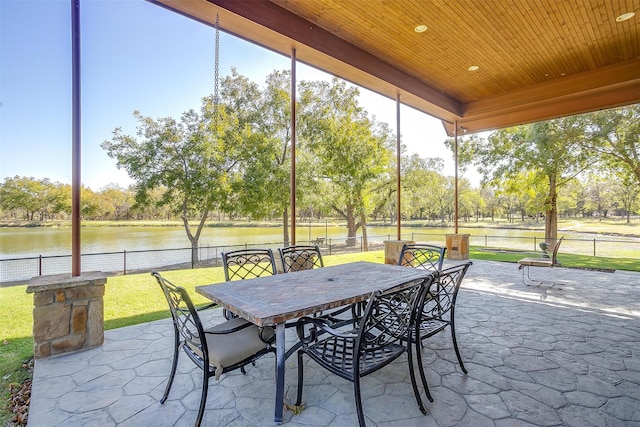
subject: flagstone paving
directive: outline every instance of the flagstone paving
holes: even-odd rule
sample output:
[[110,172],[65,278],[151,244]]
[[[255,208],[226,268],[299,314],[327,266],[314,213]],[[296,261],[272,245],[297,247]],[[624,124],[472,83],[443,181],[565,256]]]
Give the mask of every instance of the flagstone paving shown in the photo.
[[[413,396],[405,357],[363,380],[364,412],[369,426],[388,427],[399,426],[640,426],[640,273],[620,272],[611,273],[561,268],[533,269],[531,273],[548,281],[539,287],[524,286],[516,264],[474,260],[459,295],[456,332],[468,375],[464,375],[458,365],[448,331],[427,340],[423,356],[433,404],[425,400],[428,414],[421,414]],[[171,365],[173,333],[169,319],[107,331],[103,347],[36,361],[28,426],[190,426],[194,423],[202,385],[198,369],[182,354],[169,399],[165,404],[159,404]],[[273,426],[275,375],[272,354],[248,368],[246,376],[237,370],[211,382],[203,426]],[[352,426],[357,424],[352,384],[321,369],[305,358],[304,409],[298,416],[286,411],[283,424],[294,426]],[[287,360],[286,395],[289,401],[296,399],[296,356]],[[222,322],[221,309],[212,309],[204,317],[205,323]],[[293,342],[296,334],[290,330],[287,337]]]

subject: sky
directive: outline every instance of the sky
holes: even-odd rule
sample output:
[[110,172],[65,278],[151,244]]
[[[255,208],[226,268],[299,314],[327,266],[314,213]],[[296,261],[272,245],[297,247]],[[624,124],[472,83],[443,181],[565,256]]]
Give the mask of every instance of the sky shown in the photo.
[[[135,135],[137,122],[132,115],[136,109],[144,116],[179,118],[184,111],[200,108],[202,98],[214,91],[215,29],[142,0],[80,0],[81,52],[81,127],[82,155],[81,178],[83,184],[96,191],[112,184],[127,186],[134,182],[99,145],[110,138],[114,129],[120,127],[127,134]],[[71,183],[71,108],[71,0],[0,0],[0,180],[18,175],[39,179],[48,178],[54,182]],[[229,75],[233,67],[263,88],[266,76],[274,70],[290,70],[290,58],[221,32],[219,76]],[[454,175],[452,155],[444,146],[446,135],[441,121],[406,106],[401,106],[401,128],[402,142],[410,152],[425,157],[439,157],[445,160],[444,174]],[[388,123],[394,134],[396,129],[396,102],[361,88],[360,104],[377,120]],[[296,72],[298,80],[331,79],[328,74],[299,63]],[[472,171],[461,175],[470,179],[477,186],[480,178]]]

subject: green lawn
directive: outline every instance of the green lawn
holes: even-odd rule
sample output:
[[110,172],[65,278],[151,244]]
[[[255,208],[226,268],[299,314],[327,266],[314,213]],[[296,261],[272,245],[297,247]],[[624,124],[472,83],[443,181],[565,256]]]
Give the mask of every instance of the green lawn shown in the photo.
[[[574,268],[592,268],[617,270],[640,271],[640,259],[630,258],[617,258],[597,257],[582,255],[565,254],[559,253],[557,257],[558,261],[565,267]],[[488,250],[472,247],[470,249],[470,258],[474,259],[500,261],[516,263],[520,259],[529,256],[536,257],[541,254],[531,254],[512,252],[503,252],[496,250]]]
[[[0,402],[8,402],[8,385],[12,382],[21,382],[27,374],[21,363],[33,356],[32,322],[33,296],[26,293],[26,285],[12,287],[0,288],[0,336],[2,340],[0,344],[0,388],[2,395]],[[169,317],[167,306],[155,280],[149,273],[132,275],[108,277],[104,299],[105,313],[105,329],[112,329]],[[224,282],[224,274],[221,267],[207,268],[163,272],[164,276],[175,284],[186,288],[192,296],[195,304],[207,303],[207,300],[194,292],[194,287],[202,284]],[[604,258],[561,254],[559,258],[563,265],[569,267],[588,267],[640,271],[640,260],[634,259]],[[327,266],[362,260],[384,263],[384,250],[371,252],[326,256],[324,260]],[[526,256],[522,253],[494,252],[472,247],[470,253],[470,259],[478,259],[514,262]],[[8,412],[0,407],[0,425],[6,425],[11,416]]]

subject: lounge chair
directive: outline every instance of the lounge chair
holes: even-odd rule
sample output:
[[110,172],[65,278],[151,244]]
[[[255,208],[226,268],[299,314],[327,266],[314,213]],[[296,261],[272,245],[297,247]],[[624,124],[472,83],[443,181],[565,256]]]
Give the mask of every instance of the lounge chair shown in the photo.
[[[528,286],[539,285],[543,282],[540,280],[535,280],[530,277],[529,267],[544,267],[551,268],[555,266],[561,266],[557,259],[558,250],[564,237],[563,235],[556,243],[552,252],[552,256],[548,258],[541,257],[537,258],[532,257],[528,258],[524,258],[518,261],[519,269],[522,270],[522,283]],[[527,277],[525,279],[525,269]]]

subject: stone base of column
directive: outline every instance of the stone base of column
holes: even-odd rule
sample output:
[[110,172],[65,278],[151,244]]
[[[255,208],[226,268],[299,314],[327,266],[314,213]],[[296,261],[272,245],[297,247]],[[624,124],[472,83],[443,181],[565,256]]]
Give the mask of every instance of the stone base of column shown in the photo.
[[[416,243],[412,240],[388,240],[384,241],[385,251],[385,264],[398,265],[400,257],[404,244],[412,244]],[[404,262],[403,265],[407,265]]]
[[469,234],[446,234],[446,239],[447,255],[448,259],[457,260],[465,260],[469,259]]
[[36,359],[95,347],[104,344],[104,308],[103,299],[107,278],[102,272],[90,272],[73,278],[69,274],[33,277],[30,281],[25,292],[34,294],[33,325],[34,347],[34,355]]

